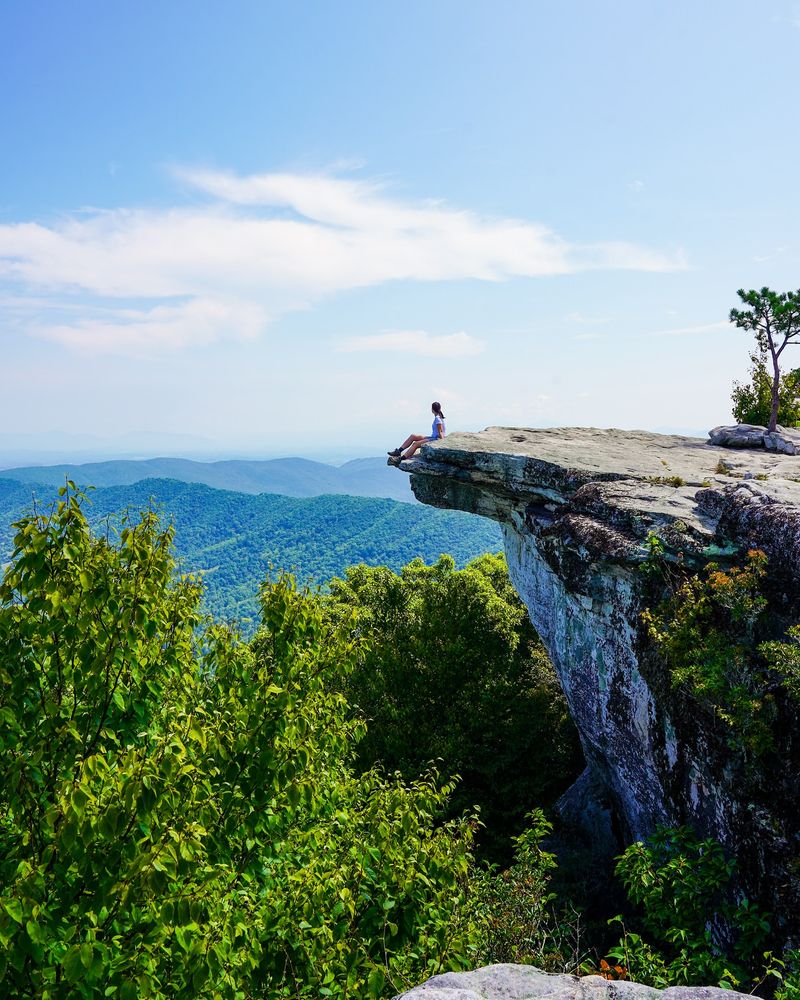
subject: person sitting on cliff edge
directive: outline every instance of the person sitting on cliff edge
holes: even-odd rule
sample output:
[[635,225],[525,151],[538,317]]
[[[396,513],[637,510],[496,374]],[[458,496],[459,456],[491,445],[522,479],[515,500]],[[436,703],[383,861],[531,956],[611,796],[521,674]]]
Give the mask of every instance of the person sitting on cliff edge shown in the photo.
[[446,433],[445,424],[445,418],[439,402],[435,401],[431,404],[431,410],[434,416],[431,435],[427,436],[411,434],[400,447],[388,452],[389,457],[396,464],[413,457],[422,444],[444,438]]

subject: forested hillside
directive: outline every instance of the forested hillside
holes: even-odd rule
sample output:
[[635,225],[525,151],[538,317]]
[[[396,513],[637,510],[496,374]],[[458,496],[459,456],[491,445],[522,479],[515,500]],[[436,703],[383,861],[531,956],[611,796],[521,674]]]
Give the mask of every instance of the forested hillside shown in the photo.
[[385,458],[374,457],[355,459],[338,466],[299,458],[283,458],[265,461],[235,460],[204,462],[165,457],[145,460],[120,460],[91,463],[38,466],[0,470],[0,479],[60,487],[68,478],[79,485],[100,487],[130,485],[146,479],[170,479],[252,494],[268,492],[294,497],[308,497],[329,494],[389,498],[407,502],[415,502],[406,477],[397,475],[386,463]]
[[[491,522],[470,515],[380,499],[333,496],[299,499],[271,494],[251,495],[172,481],[151,479],[131,485],[91,490],[89,516],[94,524],[127,508],[144,509],[151,504],[175,527],[175,546],[182,571],[203,573],[206,591],[205,606],[220,618],[251,618],[256,615],[258,586],[270,571],[291,570],[301,580],[323,584],[352,564],[385,565],[396,571],[417,555],[430,563],[442,553],[451,553],[459,567],[481,553],[502,548],[499,528]],[[45,508],[54,498],[56,489],[0,480],[0,562],[10,558],[12,523],[31,505],[34,491],[37,505]]]

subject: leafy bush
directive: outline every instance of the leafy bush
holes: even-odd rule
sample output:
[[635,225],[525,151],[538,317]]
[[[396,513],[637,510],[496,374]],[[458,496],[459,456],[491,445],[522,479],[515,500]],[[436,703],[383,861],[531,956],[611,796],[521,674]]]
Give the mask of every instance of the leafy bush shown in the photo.
[[[735,382],[731,396],[733,404],[732,412],[737,422],[765,426],[769,424],[772,402],[772,376],[767,369],[766,356],[764,351],[751,354],[750,384]],[[796,427],[800,425],[800,368],[781,375],[779,387],[777,423],[786,427]]]
[[767,561],[764,553],[754,550],[748,553],[744,566],[723,571],[711,563],[704,575],[685,578],[670,598],[654,611],[645,610],[643,619],[650,636],[668,662],[674,686],[680,687],[713,713],[727,727],[730,746],[757,756],[772,748],[773,738],[770,724],[774,708],[773,697],[769,690],[769,670],[763,656],[759,656],[755,637],[757,625],[768,604],[760,589],[766,570]]
[[[628,930],[621,916],[614,919],[622,925],[623,935],[618,946],[610,951],[609,957],[620,964],[630,978],[660,988],[677,985],[718,985],[730,987],[751,983],[753,976],[752,967],[760,958],[759,950],[769,932],[769,923],[763,914],[745,898],[733,903],[728,894],[736,862],[726,858],[720,844],[713,840],[699,840],[689,828],[668,829],[661,827],[648,841],[634,843],[619,858],[616,870],[632,902],[640,908],[640,933]],[[724,936],[731,928],[734,939],[732,945]]]
[[783,641],[769,641],[761,644],[758,648],[759,652],[773,671],[782,677],[783,686],[795,702],[800,702],[800,625],[796,625],[789,628]]
[[774,961],[774,967],[771,971],[773,976],[779,981],[775,993],[775,1000],[800,1000],[800,949],[791,949],[784,953],[782,960]]
[[534,810],[528,817],[529,825],[515,840],[514,863],[504,871],[484,870],[475,879],[476,905],[485,929],[480,955],[481,964],[502,963],[533,964],[546,971],[574,973],[579,970],[585,957],[583,930],[581,914],[571,905],[560,902],[553,888],[553,877],[557,864],[555,856],[542,848],[542,842],[553,830],[541,810]]
[[301,997],[388,996],[438,970],[470,964],[478,938],[467,910],[473,822],[441,820],[450,789],[428,774],[409,784],[352,769],[355,742],[364,731],[332,681],[350,670],[363,653],[345,616],[335,625],[323,617],[317,600],[297,591],[290,577],[264,587],[261,596],[263,627],[250,647],[227,629],[199,621],[197,584],[174,578],[170,532],[161,532],[153,514],[122,524],[117,547],[90,532],[79,497],[66,490],[52,515],[18,522],[14,555],[0,589],[0,993],[17,997]]
[[523,605],[510,584],[504,557],[485,555],[458,571],[450,557],[444,555],[431,567],[416,559],[397,574],[385,567],[356,566],[348,569],[344,578],[332,580],[327,607],[334,620],[356,613],[358,626],[368,642],[367,653],[343,682],[348,698],[361,708],[369,721],[369,731],[359,747],[360,765],[368,768],[377,763],[412,780],[436,760],[441,760],[447,777],[461,776],[450,806],[455,813],[478,804],[485,827],[481,841],[491,859],[509,861],[511,836],[519,833],[532,806],[549,805],[580,772],[582,764],[577,735],[557,679]]

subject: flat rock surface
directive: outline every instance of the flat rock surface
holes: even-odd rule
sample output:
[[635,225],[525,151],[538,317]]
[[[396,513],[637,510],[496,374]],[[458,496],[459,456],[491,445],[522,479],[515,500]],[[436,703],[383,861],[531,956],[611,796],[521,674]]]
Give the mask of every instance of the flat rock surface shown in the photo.
[[731,1000],[744,994],[712,987],[676,987],[661,991],[640,984],[624,981],[609,981],[598,976],[578,977],[545,973],[532,966],[500,964],[464,973],[448,973],[434,977],[425,983],[403,994],[404,1000],[533,1000],[537,998],[544,1000]]
[[[703,439],[674,435],[665,435],[644,431],[590,428],[526,428],[490,427],[479,433],[455,432],[442,441],[424,445],[420,452],[424,460],[463,466],[499,464],[499,460],[522,467],[530,460],[573,471],[586,481],[594,479],[646,479],[650,477],[680,477],[690,485],[699,485],[720,476],[717,470],[720,462],[736,477],[767,475],[771,478],[800,478],[800,457],[758,450],[736,449],[712,446]],[[413,461],[401,463],[404,470],[413,471]]]
[[556,517],[573,517],[563,525],[587,551],[631,562],[647,558],[646,540],[653,531],[680,557],[704,559],[739,546],[763,548],[775,565],[784,564],[792,576],[800,576],[796,555],[800,550],[800,457],[758,449],[733,449],[710,445],[705,439],[616,429],[491,427],[479,433],[454,433],[439,441],[423,445],[416,458],[400,463],[401,470],[411,474],[411,487],[418,499],[433,506],[465,510],[511,524],[526,518],[544,527]]

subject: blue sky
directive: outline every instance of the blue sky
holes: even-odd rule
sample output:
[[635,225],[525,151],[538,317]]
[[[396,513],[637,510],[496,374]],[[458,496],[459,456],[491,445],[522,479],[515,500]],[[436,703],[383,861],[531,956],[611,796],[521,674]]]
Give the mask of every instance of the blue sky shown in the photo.
[[0,382],[5,440],[96,442],[105,449],[356,456],[376,452],[427,426],[430,400],[441,399],[451,431],[501,424],[705,429],[730,417],[730,382],[747,374],[749,341],[725,321],[738,287],[800,287],[797,106],[800,77],[800,3],[781,0],[717,2],[317,2],[10,2],[0,5],[0,305]]

